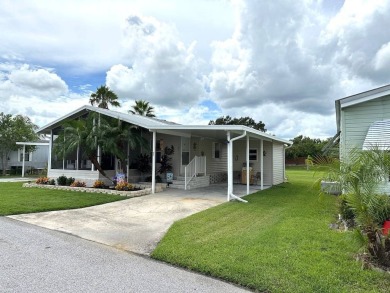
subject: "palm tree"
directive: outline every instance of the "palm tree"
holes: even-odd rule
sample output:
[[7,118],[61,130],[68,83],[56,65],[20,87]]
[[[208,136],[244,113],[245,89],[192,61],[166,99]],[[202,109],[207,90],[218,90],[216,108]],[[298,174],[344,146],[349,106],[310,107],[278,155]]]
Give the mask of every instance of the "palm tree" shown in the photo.
[[101,123],[100,129],[102,137],[106,137],[102,146],[102,152],[108,152],[116,156],[120,161],[122,166],[126,165],[126,161],[128,150],[133,150],[139,147],[148,148],[148,144],[146,139],[141,136],[141,131],[139,127],[126,123],[120,120],[113,119],[109,119],[104,121],[104,123]]
[[154,112],[154,107],[150,106],[148,102],[141,100],[136,100],[135,103],[136,104],[132,106],[133,110],[129,110],[128,112],[133,114],[137,114],[143,116],[151,117],[155,117]]
[[118,102],[118,98],[117,96],[109,87],[105,86],[99,86],[101,87],[97,88],[96,92],[91,94],[90,98],[90,102],[92,106],[95,104],[100,108],[108,109],[108,105],[110,105],[114,107],[120,107],[120,103]]
[[359,239],[362,240],[362,244],[376,261],[383,266],[390,267],[390,238],[386,237],[382,232],[382,226],[385,220],[390,219],[390,197],[382,193],[380,186],[388,180],[390,172],[390,153],[374,147],[371,150],[365,151],[355,149],[351,150],[348,156],[348,160],[341,162],[338,167],[337,164],[332,164],[328,176],[333,181],[338,181],[343,191],[340,214],[348,214],[357,224],[355,228]]
[[63,157],[79,148],[83,153],[91,162],[94,166],[103,176],[112,181],[106,174],[99,162],[97,157],[98,147],[100,146],[102,153],[115,155],[121,162],[124,166],[127,155],[127,148],[134,149],[140,146],[144,147],[148,145],[145,139],[141,137],[140,130],[136,127],[127,123],[123,123],[122,121],[110,118],[106,119],[100,115],[92,112],[86,119],[71,120],[65,123],[61,132],[55,141],[54,146],[54,151],[58,156]]
[[98,161],[97,154],[98,146],[100,142],[104,141],[101,136],[98,127],[96,127],[96,115],[90,115],[85,119],[71,120],[64,123],[62,127],[62,130],[54,142],[54,151],[58,156],[63,157],[80,148],[88,159],[89,159],[96,169],[105,177],[109,179]]

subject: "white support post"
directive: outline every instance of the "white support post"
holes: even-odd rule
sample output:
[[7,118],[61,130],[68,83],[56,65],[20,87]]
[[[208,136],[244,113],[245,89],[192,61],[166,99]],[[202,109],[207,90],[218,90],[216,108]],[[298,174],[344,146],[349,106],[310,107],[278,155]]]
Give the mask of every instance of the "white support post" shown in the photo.
[[131,158],[129,158],[130,152],[130,147],[128,142],[127,144],[127,159],[126,170],[127,178],[127,182],[129,182],[129,167],[130,163],[129,159]]
[[53,136],[53,132],[51,129],[51,134],[49,142],[48,158],[48,174],[47,174],[48,176],[51,169],[51,164],[52,150]]
[[249,161],[249,135],[247,135],[246,140],[246,173],[247,191],[247,195],[249,195],[250,176]]
[[155,180],[156,162],[156,131],[153,131],[153,137],[152,154],[152,194],[156,193],[155,192],[155,184],[156,184]]
[[227,147],[228,159],[227,163],[228,171],[228,180],[227,197],[227,201],[230,201],[230,194],[232,193],[231,186],[231,179],[232,181],[231,174],[231,163],[230,158],[231,154],[230,150],[231,148],[230,133],[228,130],[227,135]]
[[76,170],[79,170],[79,153],[80,149],[79,148],[79,144],[77,148],[76,164]]
[[24,177],[25,169],[25,143],[23,146],[23,150],[22,159],[23,157],[22,164],[22,177]]
[[260,167],[260,173],[261,171],[260,175],[261,185],[261,190],[263,190],[263,186],[264,170],[264,154],[263,156],[264,150],[263,141],[261,138],[260,145],[260,156],[261,160]]

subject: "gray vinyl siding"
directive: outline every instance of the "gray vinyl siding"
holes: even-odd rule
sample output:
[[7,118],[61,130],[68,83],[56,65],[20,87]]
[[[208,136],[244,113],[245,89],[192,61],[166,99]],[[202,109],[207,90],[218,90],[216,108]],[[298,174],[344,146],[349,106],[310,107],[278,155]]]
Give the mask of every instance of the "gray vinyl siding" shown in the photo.
[[390,119],[390,96],[385,96],[387,97],[380,98],[341,109],[341,130],[340,157],[343,159],[353,147],[361,149],[368,130],[371,124],[376,121]]
[[273,185],[280,184],[284,182],[284,162],[283,158],[284,154],[284,148],[282,144],[277,143],[273,143]]
[[[48,153],[49,147],[47,146],[36,146],[36,150],[34,152],[30,153],[31,157],[31,161],[25,161],[25,167],[27,171],[31,168],[42,169],[47,167],[48,159]],[[12,151],[9,157],[10,159],[8,162],[8,169],[12,166],[22,166],[23,162],[19,160],[19,153],[23,151],[21,149],[20,152],[16,151]],[[2,169],[2,163],[0,159],[0,169]]]

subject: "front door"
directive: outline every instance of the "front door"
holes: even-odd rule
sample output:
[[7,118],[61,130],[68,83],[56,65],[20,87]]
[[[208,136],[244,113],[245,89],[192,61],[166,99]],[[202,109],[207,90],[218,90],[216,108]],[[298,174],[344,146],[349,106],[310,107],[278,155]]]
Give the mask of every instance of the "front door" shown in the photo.
[[183,175],[184,175],[185,167],[189,164],[190,152],[190,138],[182,137],[181,138],[181,163],[180,174]]

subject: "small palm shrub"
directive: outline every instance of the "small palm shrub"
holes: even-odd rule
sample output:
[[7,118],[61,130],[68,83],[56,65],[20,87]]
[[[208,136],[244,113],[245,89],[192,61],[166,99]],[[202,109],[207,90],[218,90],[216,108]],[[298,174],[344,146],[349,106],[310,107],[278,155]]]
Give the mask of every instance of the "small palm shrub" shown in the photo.
[[101,189],[106,187],[105,183],[104,182],[100,180],[96,180],[93,185],[93,188],[101,188]]
[[86,183],[81,181],[75,180],[76,181],[72,182],[70,186],[73,187],[86,187]]
[[368,151],[364,151],[355,149],[350,152],[347,160],[343,162],[336,168],[330,168],[328,176],[334,181],[338,181],[342,187],[343,193],[341,197],[340,213],[345,220],[350,220],[354,222],[357,237],[360,241],[365,251],[369,253],[371,260],[385,267],[390,267],[390,237],[384,234],[382,229],[384,221],[390,218],[390,197],[381,192],[380,185],[387,181],[390,173],[390,153],[376,148],[374,148]]
[[36,184],[48,184],[50,180],[48,177],[40,177],[36,179]]

